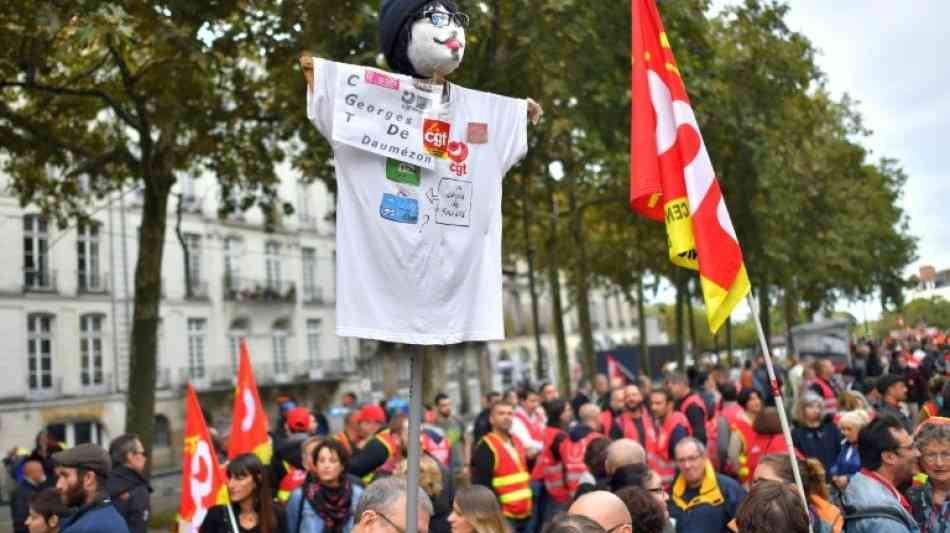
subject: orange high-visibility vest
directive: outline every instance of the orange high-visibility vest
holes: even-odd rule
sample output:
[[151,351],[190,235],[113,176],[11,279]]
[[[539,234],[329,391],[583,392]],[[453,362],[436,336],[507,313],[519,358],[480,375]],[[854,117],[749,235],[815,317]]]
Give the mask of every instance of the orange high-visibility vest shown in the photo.
[[660,428],[656,437],[652,439],[648,439],[646,448],[648,465],[661,477],[664,488],[669,488],[674,480],[676,469],[675,462],[668,451],[673,432],[678,427],[683,427],[691,437],[692,429],[686,417],[680,412],[675,411],[666,417],[662,428]]
[[524,519],[530,516],[532,511],[532,492],[529,484],[530,476],[527,470],[527,463],[523,445],[513,434],[509,438],[516,451],[515,457],[511,454],[502,437],[494,432],[489,432],[482,439],[492,452],[494,459],[494,466],[492,484],[492,488],[498,497],[502,512],[506,517],[517,520]]
[[379,473],[392,474],[396,470],[403,452],[388,428],[376,434],[373,438],[381,442],[388,452],[387,460],[383,464],[373,471],[365,475],[362,479],[366,485],[372,482],[378,471]]
[[744,484],[750,480],[754,473],[753,468],[750,468],[749,461],[749,454],[757,435],[751,424],[742,417],[737,417],[732,429],[739,434],[742,445],[742,450],[740,451],[738,459],[739,465],[737,474],[740,481]]

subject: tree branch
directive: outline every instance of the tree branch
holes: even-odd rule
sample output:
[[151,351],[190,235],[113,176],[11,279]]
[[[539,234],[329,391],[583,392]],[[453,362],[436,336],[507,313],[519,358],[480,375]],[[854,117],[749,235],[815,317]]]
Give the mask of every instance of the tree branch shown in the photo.
[[7,87],[16,87],[28,90],[34,90],[50,94],[64,96],[90,97],[99,99],[105,102],[122,120],[135,129],[139,129],[141,126],[114,98],[103,91],[92,89],[72,89],[64,87],[59,87],[51,86],[34,82],[26,82],[0,81],[0,89]]

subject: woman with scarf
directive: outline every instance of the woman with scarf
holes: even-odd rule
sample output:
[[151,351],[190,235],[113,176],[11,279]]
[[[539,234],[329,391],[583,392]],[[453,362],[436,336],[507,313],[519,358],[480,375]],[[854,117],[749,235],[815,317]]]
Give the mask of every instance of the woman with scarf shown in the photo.
[[200,527],[199,533],[280,533],[285,532],[283,514],[274,505],[274,499],[269,480],[269,472],[256,455],[250,453],[237,456],[226,467],[228,493],[230,500],[230,511],[227,505],[219,505],[211,508]]
[[303,486],[292,493],[287,506],[288,533],[349,533],[353,526],[354,511],[363,490],[361,486],[346,474],[348,470],[350,457],[345,447],[338,440],[327,440],[322,442],[314,449],[313,456],[314,471],[309,472]]

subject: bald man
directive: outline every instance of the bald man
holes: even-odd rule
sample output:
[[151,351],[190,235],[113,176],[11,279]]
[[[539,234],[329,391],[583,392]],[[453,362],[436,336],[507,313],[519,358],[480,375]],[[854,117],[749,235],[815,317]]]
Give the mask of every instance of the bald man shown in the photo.
[[28,533],[25,522],[29,512],[29,500],[35,494],[48,487],[45,472],[41,462],[30,460],[25,463],[23,469],[23,480],[17,486],[11,496],[11,517],[15,533]]
[[615,471],[621,467],[627,465],[646,463],[646,456],[645,449],[636,441],[629,439],[620,439],[611,443],[607,449],[607,455],[605,467],[608,478],[612,477]]
[[584,516],[593,520],[607,531],[614,533],[633,533],[632,520],[628,509],[619,497],[607,491],[595,491],[583,495],[574,502],[568,510],[568,514]]

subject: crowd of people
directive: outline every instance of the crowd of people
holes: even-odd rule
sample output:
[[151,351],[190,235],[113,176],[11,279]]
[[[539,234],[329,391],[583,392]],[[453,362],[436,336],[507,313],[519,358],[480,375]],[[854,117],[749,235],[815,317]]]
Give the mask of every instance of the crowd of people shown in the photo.
[[[581,380],[572,399],[562,398],[551,383],[484,395],[482,410],[470,425],[455,413],[451,398],[440,393],[426,411],[422,427],[418,531],[438,533],[698,533],[778,531],[828,533],[950,533],[950,383],[944,383],[950,346],[943,335],[856,345],[850,364],[836,367],[830,359],[789,359],[777,370],[792,421],[790,449],[762,359],[730,368],[710,365],[652,380],[644,376],[631,380],[598,375],[593,383]],[[272,435],[273,459],[266,465],[253,453],[227,460],[226,439],[215,439],[226,472],[230,504],[209,509],[200,532],[323,533],[406,531],[406,452],[409,430],[406,402],[361,403],[348,392],[343,431],[330,435],[322,418],[288,401],[282,404]],[[145,477],[146,453],[136,435],[120,435],[107,450],[89,443],[67,450],[42,432],[32,453],[7,462],[19,482],[11,508],[17,532],[146,532],[151,490]]]

